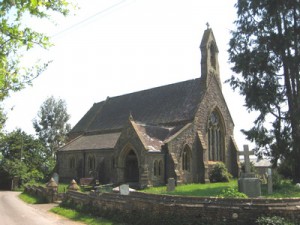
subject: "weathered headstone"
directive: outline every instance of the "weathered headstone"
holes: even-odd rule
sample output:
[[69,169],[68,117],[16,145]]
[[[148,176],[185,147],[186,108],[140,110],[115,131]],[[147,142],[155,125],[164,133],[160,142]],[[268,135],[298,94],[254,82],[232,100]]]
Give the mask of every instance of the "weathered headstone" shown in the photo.
[[268,173],[267,182],[268,190],[268,194],[272,194],[273,193],[273,189],[272,174],[272,169],[270,168],[268,168]]
[[174,191],[175,189],[176,184],[175,183],[175,179],[174,178],[170,178],[168,179],[167,188],[167,192]]
[[56,183],[57,184],[59,184],[59,177],[58,173],[54,172],[56,173],[53,173],[52,177]]
[[248,145],[244,145],[244,151],[239,153],[241,154],[239,155],[244,155],[245,171],[241,176],[238,181],[238,190],[241,192],[245,193],[247,196],[252,197],[257,197],[261,195],[261,184],[259,179],[255,177],[255,174],[251,172],[250,157],[248,157],[254,153],[253,151],[249,151],[249,149]]
[[127,184],[122,184],[120,187],[120,194],[123,195],[129,195],[130,191],[129,193],[129,185]]

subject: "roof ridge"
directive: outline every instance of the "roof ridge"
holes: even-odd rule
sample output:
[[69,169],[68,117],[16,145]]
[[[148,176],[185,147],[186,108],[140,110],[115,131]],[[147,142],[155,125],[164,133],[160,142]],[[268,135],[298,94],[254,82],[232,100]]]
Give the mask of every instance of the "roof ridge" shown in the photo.
[[146,89],[136,91],[128,93],[118,95],[114,96],[108,96],[106,100],[105,101],[101,101],[97,103],[106,102],[115,98],[123,97],[126,96],[133,95],[145,92],[152,91],[156,89],[160,89],[165,88],[169,86],[177,85],[198,80],[200,80],[200,76],[199,78],[196,78],[183,81],[173,83],[169,84],[161,85],[163,86],[158,86]]

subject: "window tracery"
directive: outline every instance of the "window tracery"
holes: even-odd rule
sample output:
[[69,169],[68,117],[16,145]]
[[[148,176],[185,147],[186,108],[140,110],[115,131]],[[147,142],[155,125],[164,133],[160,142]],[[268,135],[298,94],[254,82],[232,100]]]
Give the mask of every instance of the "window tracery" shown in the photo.
[[222,161],[223,159],[224,145],[224,131],[220,118],[219,114],[215,111],[211,113],[208,123],[208,146],[209,160],[212,161]]

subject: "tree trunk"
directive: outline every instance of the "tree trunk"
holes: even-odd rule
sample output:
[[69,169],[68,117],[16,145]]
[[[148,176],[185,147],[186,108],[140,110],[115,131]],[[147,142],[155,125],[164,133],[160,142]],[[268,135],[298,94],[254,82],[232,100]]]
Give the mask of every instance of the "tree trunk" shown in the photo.
[[300,183],[300,122],[299,120],[298,122],[296,117],[294,121],[296,123],[292,125],[293,133],[293,154],[292,152],[293,158],[293,182],[296,183]]

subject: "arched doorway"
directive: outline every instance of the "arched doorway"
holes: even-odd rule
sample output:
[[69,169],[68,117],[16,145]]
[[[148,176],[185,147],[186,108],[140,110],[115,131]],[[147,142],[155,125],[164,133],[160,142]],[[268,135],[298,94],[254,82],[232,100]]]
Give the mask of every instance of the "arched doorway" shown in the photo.
[[134,151],[131,149],[128,153],[125,158],[125,175],[124,173],[125,182],[133,183],[138,182],[139,182],[139,172],[138,159]]

